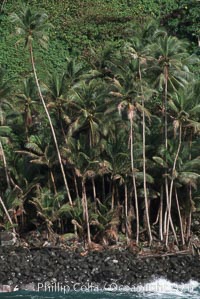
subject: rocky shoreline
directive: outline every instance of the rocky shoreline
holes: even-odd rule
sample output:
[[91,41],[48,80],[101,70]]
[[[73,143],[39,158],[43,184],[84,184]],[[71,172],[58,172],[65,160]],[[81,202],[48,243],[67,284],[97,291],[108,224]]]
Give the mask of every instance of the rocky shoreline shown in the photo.
[[184,254],[149,256],[142,257],[132,253],[125,249],[121,250],[92,251],[83,256],[77,252],[68,251],[58,248],[42,248],[38,249],[34,248],[30,249],[26,248],[5,246],[0,248],[0,291],[11,291],[20,289],[37,290],[45,290],[52,287],[52,291],[57,291],[53,288],[65,287],[68,290],[79,290],[90,288],[107,288],[115,286],[132,286],[145,283],[151,281],[156,278],[162,277],[174,282],[187,282],[192,279],[200,282],[200,260],[199,256],[194,256],[188,253]]

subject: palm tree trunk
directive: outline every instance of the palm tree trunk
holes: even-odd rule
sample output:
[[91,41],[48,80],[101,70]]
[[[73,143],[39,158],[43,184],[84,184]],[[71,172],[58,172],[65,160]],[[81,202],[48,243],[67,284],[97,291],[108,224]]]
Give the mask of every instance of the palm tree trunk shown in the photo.
[[[164,93],[163,111],[164,125],[164,135],[165,153],[165,163],[167,163],[167,158],[168,140],[168,126],[167,109],[167,105],[168,87],[168,75],[169,69],[168,71],[168,66],[165,66],[164,69],[165,86]],[[166,209],[164,219],[164,227],[165,241],[168,240],[168,233],[169,233],[167,228],[168,228],[167,222],[171,217],[171,212],[169,206],[169,186],[167,174],[167,170],[165,170],[165,184],[166,202]],[[167,214],[170,213],[170,215]]]
[[76,177],[76,174],[74,170],[73,171],[74,185],[75,186],[76,196],[77,198],[81,197],[79,195],[78,185]]
[[90,225],[89,222],[89,214],[88,210],[87,197],[85,185],[84,178],[82,181],[82,199],[84,218],[86,224],[87,230],[87,235],[88,247],[90,247],[91,241]]
[[159,228],[160,240],[163,241],[163,186],[161,186],[161,190],[160,203],[160,213],[159,217],[160,215],[159,220]]
[[139,241],[139,216],[138,199],[137,192],[136,181],[134,168],[134,164],[133,147],[133,120],[131,116],[130,119],[130,140],[131,146],[130,144],[131,160],[131,165],[132,175],[133,183],[134,193],[135,201],[136,219],[136,245],[138,245]]
[[56,149],[62,174],[65,186],[70,204],[71,205],[73,205],[71,196],[67,181],[61,157],[60,153],[56,136],[54,128],[46,105],[42,94],[38,79],[35,65],[34,60],[32,45],[30,45],[30,53],[31,61],[35,79],[39,94],[41,100],[45,111],[48,119],[52,134]]
[[145,109],[144,100],[144,94],[142,84],[142,80],[140,64],[140,59],[139,61],[139,73],[141,89],[142,101],[142,123],[142,132],[143,144],[142,148],[143,156],[143,183],[144,193],[145,203],[146,219],[148,231],[149,237],[149,244],[151,247],[152,240],[152,236],[150,224],[149,213],[149,209],[147,193],[146,174],[146,137],[145,133],[146,127],[145,116],[144,107]]
[[164,132],[165,146],[166,151],[168,147],[168,126],[167,109],[167,103],[168,87],[168,67],[166,66],[165,65],[164,70],[165,83],[164,100]]
[[91,180],[92,181],[93,195],[95,206],[95,210],[97,210],[97,206],[96,193],[96,189],[94,177],[92,177]]
[[54,191],[55,196],[57,194],[57,190],[55,182],[55,179],[52,171],[50,169],[50,174],[53,187]]
[[[166,203],[166,209],[164,219],[164,230],[165,240],[165,244],[168,244],[169,226],[169,222],[171,227],[177,244],[178,244],[178,242],[171,215],[170,201],[169,196],[170,198],[169,189],[168,174],[166,169],[165,174],[165,183]],[[165,161],[167,165],[167,158],[168,140],[168,126],[167,107],[168,85],[169,67],[169,66],[166,65],[164,68],[165,85],[164,94],[163,110],[164,126],[164,136],[165,152],[166,150],[165,157]]]
[[93,145],[92,138],[92,133],[93,132],[89,131],[89,145],[91,149]]
[[66,143],[66,136],[64,130],[62,118],[62,114],[60,110],[60,108],[58,112],[58,117],[60,125],[60,126],[62,133],[63,137]]
[[5,205],[0,195],[0,202],[7,217],[12,227],[14,233],[16,233],[13,222],[11,218]]
[[169,189],[168,182],[168,178],[166,177],[167,173],[165,171],[165,186],[166,202],[166,208],[164,216],[164,233],[166,237],[167,227],[167,219],[168,215],[169,203]]
[[115,210],[114,209],[115,197],[115,184],[113,180],[112,185],[112,191],[111,204],[111,211]]
[[182,218],[181,216],[180,207],[178,197],[177,189],[175,187],[175,195],[177,207],[179,218],[180,226],[181,236],[182,244],[184,247],[185,243],[183,228]]
[[170,187],[169,199],[168,214],[167,224],[166,239],[166,247],[168,244],[168,237],[169,227],[169,223],[171,215],[171,209],[173,188],[175,176],[176,164],[179,156],[180,148],[181,150],[182,136],[182,126],[180,123],[179,136],[179,142],[177,151],[175,157],[173,165],[172,173],[172,177]]
[[189,190],[189,194],[190,206],[190,210],[188,219],[187,224],[187,229],[186,238],[188,244],[191,235],[191,231],[192,217],[192,187],[190,182]]
[[[186,240],[188,244],[189,242],[189,240],[191,235],[191,231],[192,217],[192,186],[190,182],[189,187],[189,194],[190,210],[188,219],[187,223]],[[189,144],[190,151],[189,156],[189,160],[191,160],[191,156],[192,140],[192,132],[191,130]]]
[[0,141],[0,151],[2,154],[3,161],[4,167],[6,178],[8,188],[11,189],[10,181],[8,171],[7,163],[3,147],[1,140]]
[[[167,182],[165,180],[165,183],[167,183],[165,186],[166,187],[165,191],[166,189],[167,197],[168,199],[166,208],[164,216],[164,229],[163,233],[165,236],[165,241],[166,239],[166,235],[169,234],[169,229],[167,233],[167,225],[168,215],[169,199],[169,193],[168,186],[167,187],[168,181],[167,179]],[[171,229],[174,235],[177,245],[178,245],[178,242],[176,233],[172,219],[171,214],[170,212],[169,217],[169,218]]]
[[104,203],[105,201],[105,197],[106,199],[105,192],[105,182],[104,175],[102,175],[102,197]]
[[127,245],[129,242],[129,237],[128,222],[128,195],[127,182],[125,181],[124,189],[124,193],[125,199],[124,203],[125,207],[124,205],[125,211],[125,223],[126,235]]

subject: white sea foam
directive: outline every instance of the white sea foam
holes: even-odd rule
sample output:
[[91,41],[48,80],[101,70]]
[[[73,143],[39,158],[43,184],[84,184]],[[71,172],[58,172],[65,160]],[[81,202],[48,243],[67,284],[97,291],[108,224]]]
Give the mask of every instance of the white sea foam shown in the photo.
[[121,286],[116,283],[112,283],[109,287],[105,288],[103,291],[113,292],[115,293],[138,294],[140,299],[141,298],[155,298],[159,297],[163,299],[164,298],[178,298],[182,297],[187,298],[200,298],[200,284],[196,281],[191,280],[187,283],[176,283],[170,282],[170,281],[163,278],[158,278],[160,279],[155,279],[154,281],[144,284],[140,284],[135,286],[129,287],[131,286]]
[[197,288],[198,288],[200,284],[196,281],[191,280],[187,283],[174,283],[162,278],[161,278],[154,281],[141,286],[141,291],[143,292],[147,292],[151,293],[175,295],[180,296],[186,293],[189,294],[190,294],[194,293]]

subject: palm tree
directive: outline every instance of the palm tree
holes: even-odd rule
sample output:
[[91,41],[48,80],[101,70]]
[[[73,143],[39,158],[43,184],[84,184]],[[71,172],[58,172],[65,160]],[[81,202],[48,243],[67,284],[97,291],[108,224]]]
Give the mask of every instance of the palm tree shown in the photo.
[[[5,71],[1,66],[0,68],[0,117],[1,115],[0,124],[0,156],[2,156],[3,160],[3,164],[4,166],[7,184],[8,189],[12,189],[11,188],[9,173],[6,157],[3,146],[2,139],[2,138],[11,133],[11,129],[7,126],[3,126],[4,122],[3,116],[3,112],[4,106],[10,106],[9,102],[5,99],[9,97],[10,90],[10,86],[8,80],[5,80]],[[0,196],[0,203],[13,229],[13,232],[15,232],[15,228],[14,227],[13,222],[6,207],[2,198]]]
[[81,148],[79,149],[77,148],[78,142],[76,142],[76,167],[78,168],[79,172],[79,176],[81,179],[81,186],[82,192],[81,196],[83,212],[83,220],[86,227],[87,233],[87,242],[89,247],[90,247],[91,241],[90,220],[90,216],[89,213],[88,202],[86,186],[86,180],[88,175],[88,171],[90,167],[90,157],[84,152],[83,152]]
[[[131,214],[134,209],[131,209],[132,205],[130,199],[130,193],[128,188],[131,176],[130,163],[130,155],[127,146],[128,133],[124,127],[120,128],[120,124],[115,123],[115,129],[112,134],[114,136],[109,136],[103,151],[102,156],[104,163],[109,171],[111,185],[110,186],[111,200],[112,198],[111,205],[111,211],[114,211],[116,209],[115,204],[115,199],[117,196],[117,206],[123,203],[119,199],[117,188],[120,189],[122,186],[124,189],[124,203],[123,201],[124,209],[124,214],[126,237],[128,243],[131,236],[131,228],[130,217],[133,218]],[[111,132],[111,130],[108,131]]]
[[[137,61],[138,66],[139,86],[138,96],[141,97],[142,103],[142,130],[143,150],[142,148],[143,156],[143,178],[144,176],[143,184],[144,190],[145,208],[146,212],[147,224],[149,236],[149,242],[151,246],[152,240],[152,236],[149,217],[149,212],[148,201],[147,192],[146,171],[146,136],[145,103],[145,97],[150,97],[152,92],[150,90],[147,86],[142,77],[142,72],[147,66],[147,60],[152,60],[152,58],[146,55],[146,51],[145,44],[143,40],[141,42],[141,37],[140,35],[140,39],[136,37],[130,41],[132,42],[128,44],[127,43],[125,50],[130,58],[136,61]],[[143,34],[144,36],[144,31]]]
[[85,57],[86,60],[92,68],[92,70],[88,73],[87,77],[98,77],[106,79],[108,79],[111,77],[113,77],[113,73],[112,68],[115,64],[111,61],[114,59],[114,44],[112,43],[106,43],[106,44],[97,49],[93,48],[89,48],[89,55]]
[[[192,101],[190,94],[187,89],[187,91],[185,92],[179,92],[179,94],[175,94],[174,99],[169,102],[170,107],[174,115],[174,119],[173,123],[174,125],[175,135],[177,135],[177,130],[178,132],[179,139],[178,144],[177,151],[176,151],[173,163],[169,193],[169,212],[171,209],[172,196],[173,192],[174,181],[176,178],[176,167],[180,152],[182,144],[182,132],[184,127],[188,127],[193,128],[196,132],[200,132],[200,124],[197,119],[197,114],[200,110],[200,106],[196,99]],[[169,219],[169,216],[168,217],[167,228],[166,241],[166,245],[168,242]],[[189,90],[190,90],[191,93],[191,87]]]
[[25,45],[28,49],[30,54],[31,62],[36,83],[41,101],[48,119],[56,149],[61,170],[65,186],[70,204],[72,204],[72,200],[64,169],[60,152],[55,132],[49,112],[42,94],[36,69],[33,50],[33,41],[36,41],[39,45],[43,47],[47,47],[48,36],[47,33],[51,26],[48,20],[48,16],[44,13],[36,12],[32,11],[28,6],[22,8],[19,14],[13,13],[11,16],[11,21],[16,24],[16,33],[22,37],[19,41],[24,41]]
[[[177,170],[177,175],[178,173],[176,180],[174,184],[175,186],[175,196],[177,192],[177,200],[179,192],[178,187],[180,188],[180,184],[183,189],[187,188],[186,189],[186,194],[188,194],[188,200],[187,197],[184,203],[182,203],[182,219],[184,215],[185,217],[185,221],[182,221],[182,226],[183,226],[182,230],[185,235],[185,239],[188,245],[190,240],[191,235],[192,215],[192,213],[196,210],[195,195],[195,190],[198,195],[200,177],[199,173],[200,171],[200,161],[199,157],[192,159],[188,160],[188,150],[187,152],[187,156],[184,157],[183,153],[180,154],[181,158],[179,157],[180,162],[181,162],[178,169]],[[197,194],[197,199],[200,199],[199,198]],[[187,149],[190,150],[190,148]],[[181,194],[182,196],[182,191]]]
[[[192,208],[193,204],[192,195],[192,185],[190,182],[189,187],[189,193],[190,207],[190,211],[188,219],[187,232],[186,240],[189,241],[191,234],[192,215]],[[189,137],[189,160],[193,159],[192,158],[192,154],[193,143],[193,137],[198,130],[198,126],[194,126],[193,124],[193,128],[190,130]],[[196,103],[199,103],[200,99],[200,97],[199,80],[196,80],[193,85],[192,88],[193,88],[193,92],[190,94],[192,95],[191,99],[196,99]],[[197,146],[198,148],[198,145]]]
[[16,152],[27,156],[30,158],[30,163],[34,164],[48,167],[50,177],[53,188],[55,194],[57,194],[57,190],[55,182],[55,178],[53,172],[53,165],[57,162],[54,155],[53,155],[51,146],[49,144],[47,145],[42,144],[42,140],[37,136],[35,136],[31,135],[29,139],[29,142],[25,144],[25,150],[19,150]]
[[103,101],[105,92],[103,83],[100,79],[96,80],[94,79],[89,82],[81,81],[74,85],[69,95],[68,106],[70,112],[69,116],[73,119],[69,127],[68,135],[74,136],[85,136],[85,145],[91,148],[95,146],[98,142],[100,138],[101,134],[101,125],[103,117]]
[[148,201],[147,192],[147,188],[146,169],[146,130],[145,111],[145,101],[144,90],[142,80],[141,65],[141,61],[142,57],[138,58],[138,66],[139,76],[141,88],[142,106],[142,131],[143,149],[143,172],[144,182],[143,180],[145,204],[147,222],[149,237],[149,243],[151,247],[152,240],[152,236],[150,224],[149,213]]
[[0,203],[3,208],[4,211],[8,219],[8,221],[9,221],[14,233],[16,233],[13,221],[12,220],[6,207],[2,198],[1,197],[0,195]]
[[67,56],[66,59],[67,59],[67,63],[65,67],[64,76],[66,81],[66,85],[68,88],[69,89],[76,83],[81,80],[82,76],[83,78],[86,72],[87,73],[88,68],[83,62],[78,60],[77,56]]
[[[134,152],[133,147],[134,141],[134,124],[136,116],[137,107],[137,103],[135,102],[135,98],[137,95],[136,87],[134,82],[134,78],[132,70],[135,66],[133,64],[129,63],[128,67],[123,67],[117,75],[115,75],[119,77],[113,79],[113,89],[110,93],[110,96],[116,100],[118,105],[118,109],[120,114],[124,111],[126,111],[127,115],[130,125],[130,148],[131,166],[133,185],[135,201],[136,217],[136,244],[140,243],[139,242],[139,215],[138,200],[138,196],[136,182],[136,178],[134,162]],[[112,112],[109,108],[109,113]],[[116,105],[115,108],[116,110]]]
[[9,171],[6,157],[3,144],[4,142],[3,143],[4,139],[6,141],[8,140],[7,136],[11,135],[12,130],[11,129],[10,127],[6,126],[0,126],[0,155],[2,156],[4,168],[6,177],[7,185],[8,188],[11,189],[10,179],[9,175]]
[[[9,169],[8,168],[6,156],[4,151],[3,144],[2,140],[4,139],[4,140],[8,138],[3,136],[5,132],[10,134],[11,130],[9,127],[5,126],[0,126],[0,157],[2,156],[4,168],[5,169],[5,173],[6,177],[8,190],[11,190],[11,185],[9,173]],[[13,222],[9,214],[9,212],[6,207],[2,198],[0,196],[0,203],[3,208],[4,211],[10,223],[13,230],[14,233],[15,231],[15,230]]]
[[17,103],[19,104],[20,108],[22,108],[24,112],[23,113],[25,128],[27,140],[28,140],[29,134],[29,130],[30,128],[33,124],[33,116],[35,117],[36,112],[36,108],[38,105],[39,104],[37,100],[38,100],[38,96],[37,94],[35,82],[33,77],[30,77],[23,80],[23,90],[20,94],[19,92],[16,96],[17,98]]
[[[156,39],[154,43],[149,46],[149,52],[154,52],[154,56],[156,59],[156,64],[149,68],[150,74],[155,77],[155,73],[157,76],[153,86],[158,86],[161,92],[163,97],[162,106],[162,111],[164,122],[164,133],[165,155],[165,163],[167,159],[166,157],[168,146],[168,103],[169,91],[177,90],[178,87],[184,87],[191,74],[188,68],[185,66],[184,59],[188,58],[189,56],[186,49],[187,44],[175,37],[168,36],[166,32],[157,31],[155,34]],[[165,219],[164,232],[166,237],[167,224],[171,216],[170,212],[169,195],[169,185],[167,169],[164,176],[165,178],[165,188],[167,207],[165,214]],[[166,241],[166,247],[167,245],[167,239]],[[167,218],[167,213],[168,215],[168,221]]]
[[47,86],[47,92],[49,100],[49,102],[47,105],[48,108],[54,110],[56,114],[56,119],[58,120],[62,134],[64,139],[66,139],[66,124],[70,124],[70,120],[66,113],[67,107],[67,98],[68,94],[67,89],[67,81],[65,77],[65,72],[60,75],[53,73],[49,78],[49,82]]
[[[57,224],[61,229],[62,230],[60,214],[61,214],[60,211],[65,204],[64,203],[65,194],[63,192],[59,192],[56,194],[52,194],[49,188],[41,188],[38,184],[35,190],[35,194],[29,201],[29,203],[35,207],[37,212],[37,216],[42,220],[45,225],[48,232],[48,233],[52,233],[53,231],[53,224]],[[68,203],[72,210],[74,208]],[[37,221],[35,224],[37,225]]]
[[[3,127],[5,120],[4,116],[4,112],[7,108],[11,108],[10,102],[8,100],[11,90],[10,86],[9,81],[5,79],[6,72],[5,72],[4,68],[0,66],[0,124],[1,128],[0,126],[1,133],[0,131],[0,136],[4,136],[5,134],[10,132],[10,128],[6,126]],[[12,187],[10,185],[9,172],[8,170],[6,158],[2,142],[1,138],[0,140],[0,150],[3,158],[3,162],[5,171],[8,188]]]

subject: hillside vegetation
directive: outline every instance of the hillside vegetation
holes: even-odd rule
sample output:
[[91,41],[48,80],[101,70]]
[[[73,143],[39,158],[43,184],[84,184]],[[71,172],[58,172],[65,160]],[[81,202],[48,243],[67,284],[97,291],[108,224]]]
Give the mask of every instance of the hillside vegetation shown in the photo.
[[92,242],[100,243],[106,246],[114,244],[120,240],[129,244],[132,239],[138,247],[145,240],[150,245],[158,242],[169,249],[170,245],[177,244],[179,249],[189,246],[193,231],[192,221],[194,212],[198,212],[200,208],[200,138],[199,41],[199,1],[119,1],[115,0],[103,1],[27,1],[26,5],[19,1],[3,1],[1,9],[0,80],[0,220],[2,230],[13,230],[22,234],[31,230],[46,231],[50,234],[59,234],[70,233],[91,246]]
[[[177,1],[173,0],[162,0],[158,1],[152,0],[78,0],[71,1],[53,0],[47,1],[33,0],[28,2],[33,9],[45,10],[53,26],[50,31],[50,43],[46,52],[41,49],[37,49],[36,54],[38,61],[38,70],[44,80],[46,72],[54,72],[52,71],[62,72],[66,59],[67,54],[73,52],[77,55],[87,55],[89,48],[102,46],[106,43],[110,43],[115,47],[119,47],[127,39],[132,36],[133,32],[132,27],[137,28],[142,26],[151,19],[156,19],[161,26],[164,25],[170,33],[182,38],[188,38],[190,42],[191,51],[199,53],[198,40],[200,25],[199,17],[200,9],[200,5],[199,1],[193,0],[192,1],[184,0]],[[18,75],[26,77],[29,66],[28,54],[24,53],[23,46],[16,46],[16,39],[13,35],[12,27],[9,21],[8,17],[10,13],[20,11],[21,0],[4,1],[0,18],[0,61],[4,66],[8,68],[8,74],[13,80],[17,80]]]

